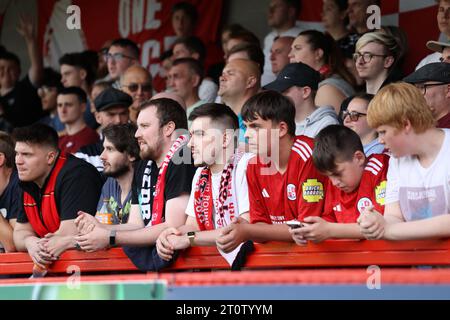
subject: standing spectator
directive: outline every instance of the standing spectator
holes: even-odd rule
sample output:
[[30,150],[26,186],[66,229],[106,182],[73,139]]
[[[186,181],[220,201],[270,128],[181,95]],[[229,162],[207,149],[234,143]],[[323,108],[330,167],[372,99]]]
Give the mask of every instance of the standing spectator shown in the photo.
[[13,235],[17,251],[27,251],[33,261],[39,268],[44,269],[59,257],[65,250],[75,248],[76,244],[74,237],[78,233],[74,221],[79,210],[94,214],[101,189],[102,181],[99,173],[90,165],[69,154],[64,155],[59,152],[58,145],[58,136],[55,130],[43,124],[35,124],[28,127],[16,129],[14,133],[16,157],[15,157],[21,189],[24,191],[19,195],[22,209],[19,213]]
[[273,90],[278,92],[291,99],[296,109],[295,116],[296,129],[294,134],[298,135],[304,135],[313,138],[325,127],[332,124],[339,124],[335,110],[331,106],[319,107],[316,106],[314,100],[320,80],[320,73],[303,63],[293,63],[287,65],[279,74],[275,81],[265,86],[264,89]]
[[60,121],[57,110],[57,99],[58,91],[62,90],[61,81],[61,77],[59,73],[50,68],[45,68],[41,87],[38,90],[38,94],[41,99],[42,109],[49,114],[38,121],[51,127],[57,131],[59,136],[64,133],[65,128],[64,124]]
[[430,63],[417,70],[405,78],[404,81],[415,85],[421,92],[424,96],[427,103],[437,123],[438,128],[450,128],[450,64],[441,62]]
[[291,49],[292,42],[294,41],[295,37],[283,36],[285,37],[279,37],[275,38],[272,46],[270,52],[270,57],[272,72],[277,76],[282,69],[290,62],[289,54]]
[[28,55],[31,65],[26,77],[19,81],[21,71],[20,60],[15,54],[8,52],[0,53],[0,103],[2,107],[4,119],[14,127],[24,126],[37,122],[42,115],[41,102],[37,93],[37,89],[41,84],[43,69],[42,54],[38,47],[36,31],[32,21],[22,16],[19,21],[18,32],[25,39]]
[[367,22],[369,15],[367,12],[367,8],[372,5],[380,6],[380,0],[348,0],[348,10],[349,26],[353,29],[360,35],[370,31],[367,26]]
[[[195,108],[207,102],[200,99],[198,93],[198,89],[203,77],[203,71],[199,62],[192,58],[182,58],[174,61],[169,73],[167,80],[167,86],[171,91],[179,96],[183,99],[186,106],[186,113],[188,117]],[[191,125],[188,121],[188,127]]]
[[19,211],[21,210],[21,205],[19,199],[19,195],[21,191],[19,186],[19,182],[14,159],[15,155],[14,146],[14,142],[10,135],[0,132],[0,253],[5,252],[11,252],[16,251],[13,239],[13,231]]
[[120,80],[121,86],[121,90],[131,96],[133,100],[132,104],[129,108],[130,116],[130,120],[134,123],[136,123],[140,104],[144,101],[150,99],[153,93],[152,78],[148,70],[140,66],[136,65],[128,68],[122,76]]
[[95,130],[87,126],[83,118],[83,114],[86,107],[87,98],[85,93],[80,87],[68,87],[60,91],[57,98],[57,107],[58,115],[61,121],[65,126],[65,134],[60,137],[59,142],[59,148],[63,154],[68,153],[75,153],[83,146],[95,143],[99,140],[99,137]]
[[357,133],[360,138],[363,145],[365,155],[368,157],[372,154],[378,154],[383,152],[384,146],[378,140],[378,135],[375,129],[370,127],[367,122],[367,112],[369,104],[373,97],[373,95],[367,94],[359,94],[351,97],[347,109],[342,114],[342,118],[344,125]]
[[139,48],[136,43],[128,39],[121,38],[113,41],[110,46],[108,52],[105,56],[105,60],[107,64],[110,80],[114,81],[113,86],[114,88],[119,89],[120,87],[120,78],[130,66],[139,64],[139,58],[140,52]]
[[316,70],[321,74],[322,80],[319,84],[319,88],[315,98],[315,102],[317,106],[333,106],[338,114],[339,113],[341,105],[345,98],[354,94],[355,79],[347,69],[334,41],[331,36],[315,30],[307,30],[300,33],[300,35],[294,40],[290,54],[290,62],[301,62],[306,64]]
[[195,6],[188,2],[183,1],[177,3],[173,5],[172,10],[171,23],[172,21],[172,27],[175,33],[176,37],[184,37],[191,36],[194,34],[198,18],[198,14]]
[[271,0],[269,4],[269,10],[267,18],[267,22],[272,31],[265,37],[264,42],[265,67],[261,83],[264,85],[275,80],[275,76],[271,70],[270,55],[270,50],[276,37],[287,36],[296,37],[303,30],[299,27],[295,25],[301,9],[301,0]]
[[356,51],[354,55],[354,59],[359,77],[366,82],[366,93],[375,95],[379,89],[387,84],[402,79],[398,77],[397,73],[392,72],[395,68],[397,63],[400,51],[400,47],[395,38],[382,31],[376,31],[364,34],[358,41],[356,45]]

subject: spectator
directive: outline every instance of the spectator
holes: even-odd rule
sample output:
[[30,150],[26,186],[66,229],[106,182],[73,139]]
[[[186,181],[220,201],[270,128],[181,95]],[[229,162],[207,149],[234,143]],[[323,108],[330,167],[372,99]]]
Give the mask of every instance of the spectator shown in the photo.
[[2,107],[4,119],[14,127],[26,126],[38,121],[42,116],[42,109],[40,100],[37,94],[37,89],[41,84],[43,69],[43,65],[41,52],[38,47],[36,31],[31,20],[24,17],[20,17],[18,29],[19,34],[25,39],[28,55],[31,65],[26,77],[19,81],[21,71],[20,60],[15,54],[8,52],[0,53],[0,103]]
[[68,87],[60,91],[57,97],[57,110],[59,118],[65,126],[65,134],[60,137],[59,142],[59,148],[63,154],[68,153],[74,153],[84,146],[95,143],[99,140],[99,137],[95,130],[87,126],[83,118],[83,114],[86,107],[87,98],[85,93],[80,87]]
[[284,37],[279,37],[275,38],[272,46],[270,52],[270,59],[271,63],[272,71],[275,76],[278,76],[279,72],[290,62],[289,55],[291,48],[292,43],[295,38],[293,37],[286,36]]
[[113,86],[114,88],[119,89],[120,87],[120,78],[130,66],[139,64],[139,58],[140,52],[139,48],[136,43],[128,39],[121,38],[113,41],[110,46],[108,52],[105,56],[105,60],[107,64],[108,68],[108,72],[111,80],[114,81]]
[[[173,51],[173,59],[188,58],[193,58],[199,61],[203,69],[204,64],[206,56],[206,49],[202,41],[198,37],[190,36],[192,37],[181,38],[177,39],[174,44]],[[198,95],[201,100],[208,102],[212,102],[216,99],[218,88],[216,84],[212,79],[203,77],[203,79],[198,90]],[[201,74],[205,74],[204,70]]]
[[90,97],[89,98],[90,103],[91,113],[95,115],[96,111],[95,103],[95,99],[105,90],[112,87],[112,82],[105,81],[101,80],[97,80],[94,84],[92,88]]
[[100,126],[100,133],[101,139],[97,143],[88,145],[80,149],[75,155],[77,157],[83,159],[96,167],[99,172],[103,172],[103,164],[100,158],[100,155],[103,151],[103,139],[102,130],[113,123],[114,125],[121,124],[126,124],[129,120],[129,107],[132,103],[132,98],[127,94],[119,90],[112,88],[108,88],[101,93],[94,101],[97,110],[96,115],[96,119]]
[[125,72],[121,78],[121,90],[129,95],[133,98],[133,104],[129,108],[130,120],[134,123],[136,123],[140,104],[144,101],[150,99],[153,93],[152,78],[148,70],[140,66],[135,65],[128,68]]
[[309,137],[314,138],[320,130],[329,125],[339,123],[335,110],[331,106],[321,107],[317,107],[314,102],[315,95],[317,91],[320,80],[320,73],[303,63],[293,63],[287,65],[280,73],[275,81],[265,86],[264,89],[276,91],[291,99],[295,107],[295,120],[296,126],[295,135],[305,135]]
[[386,191],[384,217],[373,208],[366,208],[358,220],[363,235],[369,239],[408,240],[438,238],[446,238],[450,236],[449,229],[450,208],[448,199],[450,198],[449,182],[450,170],[450,133],[448,129],[441,129],[435,128],[435,119],[420,90],[407,83],[395,83],[382,88],[372,101],[368,111],[368,119],[369,125],[376,129],[380,135],[379,139],[392,154],[390,158]]
[[185,223],[185,211],[191,190],[192,179],[195,173],[195,168],[192,164],[190,150],[186,147],[187,137],[179,133],[187,128],[186,113],[178,103],[170,99],[160,99],[147,102],[143,105],[138,117],[138,129],[135,136],[138,140],[142,162],[137,166],[132,186],[132,203],[130,213],[130,219],[139,219],[139,229],[131,231],[110,231],[104,228],[97,226],[91,230],[87,227],[88,233],[84,232],[85,218],[82,214],[77,223],[83,236],[76,238],[82,249],[90,251],[100,250],[110,245],[119,245],[126,246],[125,251],[134,264],[141,270],[153,270],[158,269],[162,266],[153,258],[157,255],[155,244],[160,233],[167,227],[179,227]]
[[330,36],[315,30],[302,31],[292,44],[292,49],[289,55],[291,63],[298,62],[303,62],[319,72],[322,76],[322,80],[319,84],[319,88],[316,95],[315,102],[317,106],[333,106],[338,114],[339,113],[341,104],[345,98],[354,94],[354,86],[356,83],[352,75],[345,66],[339,51],[337,50],[335,42]]
[[[199,62],[192,58],[181,58],[174,61],[169,73],[167,80],[167,87],[173,92],[182,98],[186,106],[187,117],[195,108],[207,102],[200,99],[198,95],[199,90],[199,86],[202,80],[203,74],[202,68]],[[188,121],[188,127],[191,125]]]
[[400,47],[395,38],[382,31],[376,31],[364,34],[358,41],[356,45],[356,51],[354,55],[354,59],[359,77],[366,82],[366,93],[371,94],[376,94],[380,88],[387,84],[401,79],[397,78],[398,74],[391,72],[394,70],[398,60],[400,51]]
[[229,54],[229,51],[235,46],[239,44],[249,44],[253,45],[258,46],[260,47],[260,43],[258,38],[255,34],[250,31],[246,29],[241,29],[243,30],[238,30],[230,34],[227,42],[227,46],[226,50],[227,54],[225,57],[225,60]]
[[18,182],[19,182],[14,159],[15,155],[14,146],[14,142],[10,135],[0,131],[0,213],[0,252],[11,252],[16,251],[13,239],[13,231],[20,208],[19,195],[21,191]]
[[450,128],[450,64],[441,62],[427,64],[405,78],[404,81],[415,85],[422,93],[437,123],[438,128]]
[[173,5],[172,10],[171,23],[172,21],[172,27],[177,37],[184,37],[191,36],[194,34],[198,18],[198,14],[195,6],[188,2],[184,1],[177,3]]
[[[169,228],[162,232],[157,241],[158,254],[162,259],[169,260],[173,258],[174,250],[179,250],[194,246],[216,246],[216,240],[220,235],[220,230],[231,223],[235,217],[240,217],[249,221],[248,210],[249,212],[248,189],[246,174],[247,163],[253,155],[237,152],[236,133],[238,126],[238,120],[236,115],[228,106],[217,104],[205,104],[194,110],[190,116],[192,123],[190,130],[191,138],[188,145],[193,151],[194,164],[198,167],[192,183],[192,190],[186,210],[187,219],[185,224],[178,228]],[[239,251],[247,250],[248,243],[243,247],[239,244],[234,253],[228,254],[218,250],[231,266],[235,270],[241,262],[238,256]],[[202,207],[195,204],[204,203]]]
[[185,110],[186,110],[186,106],[183,99],[178,95],[172,92],[170,92],[164,91],[166,92],[161,92],[154,95],[151,99],[152,100],[154,100],[164,98],[170,99],[175,101]]
[[49,114],[38,121],[51,127],[57,131],[58,135],[62,135],[65,129],[65,125],[60,121],[57,110],[57,97],[58,93],[62,88],[61,81],[61,77],[59,73],[50,68],[45,68],[41,87],[38,90],[38,94],[41,99],[42,109]]
[[295,25],[301,9],[301,0],[271,0],[269,4],[269,9],[267,19],[268,26],[273,30],[265,36],[264,43],[265,67],[261,83],[265,85],[275,80],[276,78],[271,69],[270,56],[270,52],[275,38],[284,36],[297,37],[302,30],[303,29]]
[[348,128],[338,125],[331,125],[320,132],[315,139],[313,155],[314,165],[318,170],[329,178],[325,196],[325,207],[321,217],[306,217],[302,228],[289,230],[295,242],[301,245],[308,241],[320,242],[330,238],[352,238],[363,239],[357,220],[365,208],[371,206],[383,214],[386,186],[386,176],[388,168],[389,156],[382,154],[373,155],[369,157],[365,155],[361,141],[356,133]]
[[440,62],[450,63],[450,41],[448,42],[444,42],[428,41],[427,43],[427,47],[431,50],[441,54],[441,56],[439,59]]
[[264,69],[264,54],[261,48],[255,44],[245,43],[239,43],[231,48],[228,52],[227,61],[228,62],[235,59],[241,59],[250,60],[258,64],[260,72],[262,73]]
[[98,172],[90,165],[69,154],[63,156],[58,149],[58,136],[55,130],[42,124],[35,124],[28,127],[16,129],[14,133],[17,169],[20,182],[20,186],[23,191],[19,196],[23,201],[17,219],[13,235],[16,248],[20,251],[27,251],[33,261],[40,269],[44,269],[59,257],[65,250],[75,248],[76,244],[74,236],[78,233],[74,222],[79,210],[94,214],[101,189],[102,181]]
[[220,79],[220,85],[218,94],[221,98],[223,103],[231,107],[234,112],[238,115],[240,131],[239,140],[241,142],[245,142],[244,136],[245,130],[241,114],[241,110],[244,104],[248,99],[256,94],[260,89],[261,75],[257,64],[249,60],[237,59],[227,62]]
[[[437,19],[437,23],[439,30],[444,37],[449,43],[450,39],[450,0],[435,0],[438,4]],[[431,54],[426,57],[417,65],[416,70],[422,67],[426,64],[435,62],[439,62],[442,56],[440,52],[436,52]]]
[[250,239],[258,242],[269,241],[293,241],[285,222],[294,219],[302,220],[307,216],[318,216],[323,212],[324,186],[326,178],[319,174],[315,168],[312,161],[313,139],[303,136],[295,136],[295,107],[289,99],[274,91],[266,91],[258,94],[249,99],[245,104],[242,113],[247,129],[245,135],[249,141],[250,151],[258,155],[257,159],[250,162],[247,168],[250,208],[250,216],[251,224],[245,222],[241,219],[225,228],[217,242],[220,249],[226,252],[231,250],[239,243]]
[[97,52],[98,56],[98,67],[97,71],[96,78],[102,81],[111,81],[110,77],[109,77],[107,64],[105,58],[111,45],[113,41],[111,40],[107,40],[102,46],[102,48]]
[[384,146],[378,140],[378,135],[375,129],[370,127],[367,122],[367,112],[369,104],[373,97],[373,95],[367,94],[357,94],[350,99],[347,110],[343,112],[342,118],[344,125],[357,133],[360,138],[363,145],[365,155],[368,157],[372,154],[378,154],[383,152]]
[[[225,60],[228,55],[228,50],[227,52],[228,46],[228,42],[232,34],[235,34],[245,30],[247,30],[239,24],[232,24],[227,26],[226,26],[222,29],[221,36],[221,40],[222,48],[225,56]],[[258,43],[259,45],[259,40]]]
[[349,26],[354,30],[360,35],[370,31],[367,26],[367,21],[369,17],[369,13],[367,12],[367,8],[372,5],[376,5],[380,7],[380,0],[348,0],[348,9]]

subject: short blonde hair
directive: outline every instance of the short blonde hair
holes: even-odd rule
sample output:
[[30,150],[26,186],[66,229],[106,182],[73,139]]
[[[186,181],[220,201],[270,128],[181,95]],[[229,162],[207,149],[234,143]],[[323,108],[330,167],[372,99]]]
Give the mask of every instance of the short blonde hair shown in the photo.
[[355,48],[357,53],[363,47],[369,43],[373,42],[384,46],[386,51],[385,54],[393,56],[397,60],[399,56],[401,49],[396,39],[392,36],[381,30],[378,31],[370,32],[364,34],[357,42]]
[[390,84],[384,87],[378,92],[370,103],[368,108],[367,117],[368,125],[375,129],[382,125],[389,125],[398,129],[402,129],[407,119],[411,124],[415,133],[422,133],[428,129],[434,127],[436,123],[431,111],[427,104],[423,94],[414,85],[402,82]]

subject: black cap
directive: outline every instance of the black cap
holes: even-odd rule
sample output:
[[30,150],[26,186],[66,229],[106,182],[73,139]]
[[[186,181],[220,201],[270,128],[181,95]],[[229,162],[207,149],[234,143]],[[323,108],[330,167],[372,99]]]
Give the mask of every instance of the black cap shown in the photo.
[[445,83],[450,83],[450,64],[441,62],[437,62],[435,63],[431,63],[424,66],[414,72],[403,79],[406,82],[413,84],[417,83],[421,83],[429,81],[433,81]]
[[301,63],[292,63],[288,64],[281,70],[276,79],[276,80],[264,86],[264,89],[269,90],[273,90],[281,93],[293,86],[303,87],[307,86],[314,90],[318,90],[318,85],[321,80],[320,77],[320,73],[309,66],[305,64],[300,62]]
[[100,112],[112,107],[121,106],[128,108],[133,102],[132,97],[124,92],[114,88],[108,88],[98,95],[94,101],[95,106],[97,111]]

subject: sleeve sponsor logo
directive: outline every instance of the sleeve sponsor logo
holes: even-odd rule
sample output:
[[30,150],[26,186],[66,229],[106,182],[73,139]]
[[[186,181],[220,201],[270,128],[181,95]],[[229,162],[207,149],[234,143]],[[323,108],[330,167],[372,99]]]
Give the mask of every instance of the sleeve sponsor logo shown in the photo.
[[311,203],[316,203],[323,199],[324,197],[324,191],[323,184],[316,179],[307,179],[307,181],[302,184],[302,188],[303,198],[306,202]]
[[386,187],[387,183],[385,179],[384,181],[381,182],[375,189],[376,202],[379,204],[384,206],[385,204]]

